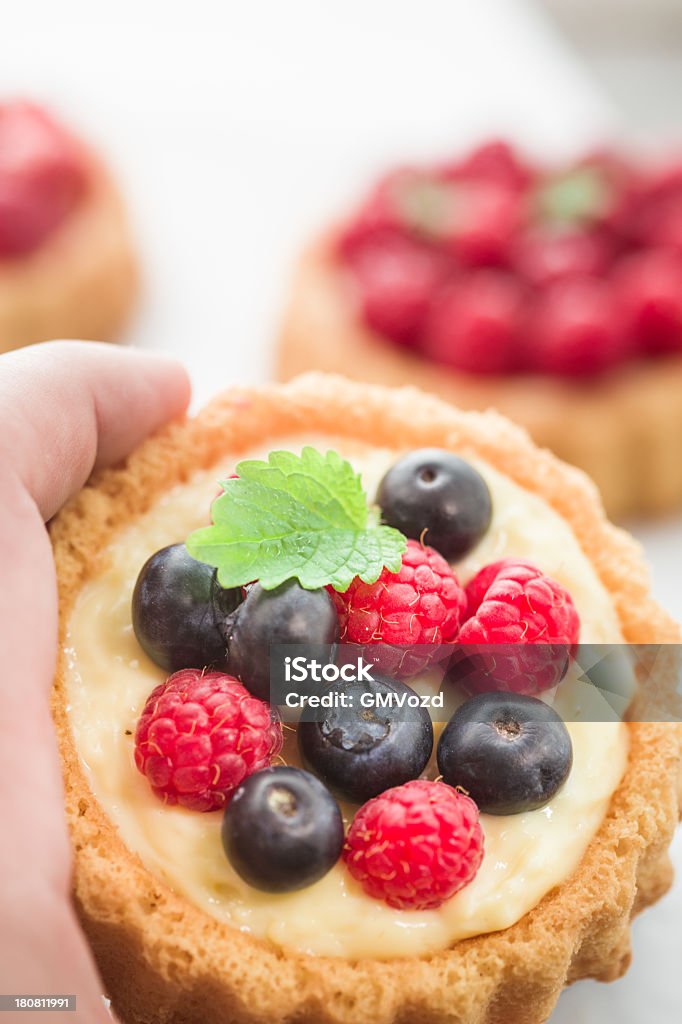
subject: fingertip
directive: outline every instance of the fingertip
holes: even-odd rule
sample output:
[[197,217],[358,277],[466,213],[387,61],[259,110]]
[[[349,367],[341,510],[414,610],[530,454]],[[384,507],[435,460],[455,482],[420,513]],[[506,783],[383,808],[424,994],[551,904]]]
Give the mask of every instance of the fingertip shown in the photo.
[[58,339],[30,347],[43,360],[46,356],[60,363],[82,364],[84,361],[103,372],[107,369],[121,368],[129,371],[133,363],[138,377],[144,377],[149,386],[154,388],[169,414],[166,418],[171,418],[186,411],[191,399],[191,381],[186,367],[175,357],[161,350],[151,350],[132,346],[114,345],[110,343],[85,340]]
[[148,435],[186,412],[192,391],[186,369],[168,354],[92,342],[56,341],[34,346],[2,358],[0,381],[0,434],[17,473],[47,519],[83,483],[93,468],[118,463]]
[[191,399],[191,382],[189,374],[185,366],[179,361],[166,353],[148,352],[141,350],[136,350],[145,364],[145,372],[150,384],[156,391],[161,406],[162,420],[176,418],[186,412]]
[[152,350],[130,346],[120,346],[102,342],[70,340],[59,340],[46,343],[38,347],[50,354],[58,362],[87,362],[99,375],[118,370],[125,374],[134,386],[143,385],[149,392],[149,397],[158,413],[158,424],[181,415],[185,412],[191,399],[191,382],[187,369],[178,359],[163,351]]
[[[186,413],[191,397],[191,382],[186,368],[176,359],[166,353],[136,349],[118,350],[121,357],[120,374],[110,374],[110,388],[105,392],[98,388],[93,390],[99,425],[99,446],[95,465],[99,467],[113,463],[123,457],[142,440],[169,421],[180,418]],[[127,411],[128,420],[124,424],[117,419],[116,410],[124,407]]]

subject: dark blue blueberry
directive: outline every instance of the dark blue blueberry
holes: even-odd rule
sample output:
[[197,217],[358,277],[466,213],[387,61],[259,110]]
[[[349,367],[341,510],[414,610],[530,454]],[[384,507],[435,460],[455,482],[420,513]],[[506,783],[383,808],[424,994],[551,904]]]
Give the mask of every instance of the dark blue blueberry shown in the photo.
[[420,706],[400,705],[363,707],[362,698],[373,703],[378,694],[386,700],[397,698],[416,698],[416,692],[402,682],[377,678],[373,682],[355,681],[329,687],[328,692],[347,695],[353,706],[326,708],[314,713],[306,711],[306,720],[301,721],[298,728],[299,748],[305,765],[317,774],[331,790],[341,797],[357,803],[363,803],[388,789],[419,777],[428,763],[433,747],[433,726],[428,710]]
[[562,788],[572,768],[572,743],[565,724],[552,708],[536,698],[518,694],[496,692],[474,696],[459,707],[441,734],[437,749],[438,769],[445,782],[454,787],[460,787],[468,793],[482,812],[499,815],[517,814],[543,806]]
[[266,892],[279,893],[297,890],[311,885],[325,875],[339,859],[344,841],[344,828],[341,813],[337,803],[322,783],[308,772],[292,767],[273,767],[253,774],[238,787],[225,810],[222,827],[222,841],[227,856],[234,869],[249,885]]
[[[338,617],[331,598],[325,589],[305,590],[296,580],[291,580],[272,590],[264,590],[258,583],[252,586],[243,602],[226,624],[226,633],[229,650],[229,671],[238,677],[252,694],[264,700],[270,700],[271,690],[270,648],[274,645],[297,648],[282,653],[282,658],[287,655],[301,657],[328,663],[333,661],[339,634]],[[281,683],[281,679],[273,680],[273,686]]]
[[153,661],[165,670],[172,672],[185,668],[211,667],[223,671],[226,666],[226,646],[221,626],[226,616],[233,612],[242,599],[241,589],[224,589],[218,584],[216,570],[190,556],[184,544],[174,544],[158,551],[149,558],[140,571],[132,597],[132,621],[135,634],[142,648]]
[[481,474],[466,461],[445,450],[425,448],[411,452],[398,461],[384,476],[379,486],[376,499],[381,509],[383,521],[411,538],[421,539],[451,561],[462,557],[472,549],[488,529],[492,515],[492,504],[489,489]]

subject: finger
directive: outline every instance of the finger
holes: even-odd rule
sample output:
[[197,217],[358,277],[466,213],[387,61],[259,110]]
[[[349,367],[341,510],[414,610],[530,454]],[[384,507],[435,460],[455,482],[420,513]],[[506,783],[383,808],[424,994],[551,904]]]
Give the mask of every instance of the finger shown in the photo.
[[189,400],[190,386],[186,371],[170,358],[136,350],[127,350],[90,342],[49,342],[0,357],[0,462],[12,468],[38,505],[45,520],[51,517],[73,493],[84,484],[94,467],[117,463],[148,434],[165,422],[184,413]]
[[75,1011],[52,1011],[47,1019],[44,1012],[23,1011],[14,1018],[22,1024],[43,1024],[46,1019],[55,1024],[111,1024],[114,1019],[107,1009],[102,996],[104,985],[100,979],[90,950],[67,900],[27,899],[20,908],[13,908],[3,919],[3,932],[0,941],[0,988],[2,992],[43,995],[61,994],[75,996]]
[[[0,878],[11,881],[0,888],[0,992],[47,994],[77,994],[77,1014],[56,1012],[50,1018],[99,1024],[111,1023],[100,996],[102,989],[91,956],[70,909],[70,852],[63,806],[60,763],[46,694],[53,676],[57,639],[57,596],[50,542],[37,508],[16,477],[3,479],[0,471],[0,563],[3,567],[3,585],[0,589],[0,647],[3,671],[0,675],[0,763],[0,819],[4,824],[0,849]],[[22,1021],[39,1020],[32,1012],[22,1012]]]

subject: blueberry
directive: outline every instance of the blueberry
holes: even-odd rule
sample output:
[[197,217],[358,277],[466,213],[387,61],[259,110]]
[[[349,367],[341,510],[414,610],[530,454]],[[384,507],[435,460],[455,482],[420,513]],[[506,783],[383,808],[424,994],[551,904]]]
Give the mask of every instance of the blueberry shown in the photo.
[[229,649],[229,671],[236,675],[252,694],[264,700],[270,700],[271,686],[270,645],[296,645],[296,650],[287,652],[290,656],[302,657],[327,663],[333,661],[339,636],[339,620],[332,600],[325,589],[305,590],[296,580],[290,580],[272,590],[264,590],[258,583],[251,587],[246,598],[226,624],[226,632]]
[[242,599],[241,589],[224,589],[218,584],[216,570],[192,558],[183,544],[174,544],[158,551],[149,558],[140,571],[132,597],[132,621],[135,634],[145,653],[163,669],[172,672],[185,668],[213,667],[224,671],[226,659],[226,646],[220,624],[238,605]]
[[469,463],[448,451],[427,448],[410,452],[390,468],[380,483],[376,499],[381,509],[384,522],[404,533],[408,538],[421,539],[449,560],[461,558],[472,549],[489,528],[492,515],[491,495],[484,479]]
[[279,893],[297,890],[311,885],[325,875],[339,859],[344,841],[344,828],[341,813],[337,803],[322,783],[308,772],[292,767],[274,767],[257,772],[247,778],[237,789],[225,810],[222,827],[222,839],[224,850],[235,871],[250,885],[265,892]]
[[433,747],[433,726],[428,710],[419,706],[363,707],[361,700],[364,694],[373,700],[377,694],[385,698],[416,697],[415,691],[401,682],[376,677],[372,682],[355,681],[329,687],[325,692],[346,693],[353,705],[320,710],[312,721],[312,712],[306,712],[306,720],[301,721],[298,728],[299,749],[305,765],[313,771],[339,796],[354,802],[363,803],[388,789],[419,777],[428,763]]
[[474,696],[459,707],[441,734],[437,750],[438,768],[445,782],[466,791],[484,813],[500,815],[516,814],[542,807],[560,790],[569,775],[572,765],[572,743],[565,724],[552,708],[536,698],[518,694],[496,692]]

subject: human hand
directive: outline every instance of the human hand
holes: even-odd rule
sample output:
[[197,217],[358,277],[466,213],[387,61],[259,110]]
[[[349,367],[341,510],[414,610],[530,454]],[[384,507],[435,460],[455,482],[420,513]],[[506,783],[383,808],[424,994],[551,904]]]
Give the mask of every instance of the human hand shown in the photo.
[[[93,469],[118,462],[148,434],[185,410],[189,399],[189,381],[179,364],[150,354],[86,342],[52,342],[0,357],[0,800],[0,922],[0,994],[77,994],[77,1012],[50,1012],[49,1022],[103,1024],[111,1019],[101,1000],[102,986],[70,901],[71,856],[64,815],[60,767],[48,701],[57,651],[57,587],[51,547],[44,524],[84,484]],[[15,1018],[23,1024],[45,1020],[44,1015],[21,1011]]]

